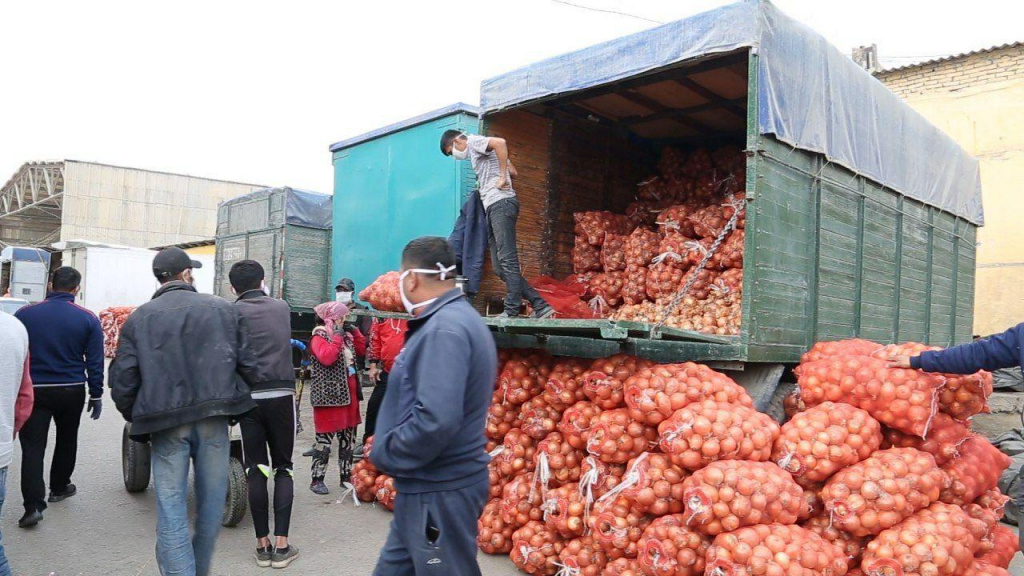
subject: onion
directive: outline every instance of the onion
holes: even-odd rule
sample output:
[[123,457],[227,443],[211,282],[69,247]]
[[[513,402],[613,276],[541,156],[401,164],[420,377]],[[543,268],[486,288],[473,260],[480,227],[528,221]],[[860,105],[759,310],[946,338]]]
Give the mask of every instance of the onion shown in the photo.
[[645,529],[638,546],[638,559],[644,572],[652,576],[704,576],[705,561],[710,542],[709,538],[687,527],[685,515],[673,514],[656,519]]
[[625,401],[633,418],[655,427],[680,409],[698,401],[709,399],[752,407],[752,400],[744,389],[727,376],[713,370],[706,365],[688,362],[679,364],[663,364],[641,369],[625,382]]
[[528,574],[554,576],[558,570],[559,555],[565,545],[565,541],[546,527],[541,521],[531,521],[514,532],[510,558],[519,569]]
[[506,554],[512,550],[512,541],[513,527],[505,523],[501,517],[501,499],[491,499],[486,506],[478,522],[478,534],[477,541],[479,549],[488,554]]
[[772,463],[741,461],[719,461],[699,470],[684,482],[684,495],[689,526],[705,534],[714,536],[746,526],[774,523],[791,524],[796,522],[804,504],[803,491],[792,479],[790,475]]
[[670,455],[673,462],[687,470],[698,470],[712,462],[723,460],[742,460],[765,461],[770,458],[773,445],[779,434],[779,426],[772,418],[749,407],[711,400],[691,404],[677,411],[657,427],[660,435],[659,445],[662,451]]
[[842,575],[847,573],[847,561],[838,549],[817,534],[801,527],[778,524],[771,524],[742,528],[734,532],[717,536],[707,554],[707,574],[714,575],[722,574],[731,575],[763,574],[770,576],[809,576]]

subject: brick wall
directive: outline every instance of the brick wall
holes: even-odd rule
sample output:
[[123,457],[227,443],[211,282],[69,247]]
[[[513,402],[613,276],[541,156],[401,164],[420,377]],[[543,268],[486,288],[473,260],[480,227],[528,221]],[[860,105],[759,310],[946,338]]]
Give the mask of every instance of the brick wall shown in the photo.
[[1024,78],[1024,43],[944,61],[890,71],[882,71],[875,74],[889,89],[902,98],[919,94],[957,91],[967,87],[989,82],[995,83],[1000,81]]

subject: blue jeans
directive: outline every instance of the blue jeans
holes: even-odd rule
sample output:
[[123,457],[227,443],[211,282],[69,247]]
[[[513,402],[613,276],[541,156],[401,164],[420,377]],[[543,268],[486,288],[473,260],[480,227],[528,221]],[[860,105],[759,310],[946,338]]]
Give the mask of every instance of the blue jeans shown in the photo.
[[486,209],[492,266],[495,272],[506,285],[506,296],[503,310],[511,316],[518,316],[524,297],[535,311],[542,311],[550,306],[523,277],[518,253],[516,227],[520,206],[519,201],[514,197],[500,200]]
[[[228,488],[230,448],[228,419],[217,416],[156,433],[151,435],[152,455],[151,459],[157,502],[157,532],[156,555],[161,575],[207,576],[210,571],[215,542],[220,529]],[[190,537],[187,500],[190,462],[194,464],[196,515],[194,534]]]
[[[0,469],[0,511],[1,513],[6,494],[6,489],[9,465]],[[9,564],[6,558],[4,549],[2,543],[2,534],[0,534],[0,576],[11,576],[11,572]]]

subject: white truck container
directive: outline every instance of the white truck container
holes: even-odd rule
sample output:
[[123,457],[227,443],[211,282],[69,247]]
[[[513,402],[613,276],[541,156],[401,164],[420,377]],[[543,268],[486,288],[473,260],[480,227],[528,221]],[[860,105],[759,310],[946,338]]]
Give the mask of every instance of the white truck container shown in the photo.
[[[152,261],[157,251],[145,249],[77,240],[57,243],[52,246],[62,252],[62,265],[76,268],[82,275],[81,287],[77,300],[79,304],[96,313],[113,306],[138,306],[150,300],[159,285],[152,272]],[[212,291],[212,283],[207,292]]]
[[33,248],[9,246],[0,251],[0,295],[9,294],[10,297],[24,300],[31,303],[38,302],[44,299],[46,295],[50,262],[50,254],[45,250]]

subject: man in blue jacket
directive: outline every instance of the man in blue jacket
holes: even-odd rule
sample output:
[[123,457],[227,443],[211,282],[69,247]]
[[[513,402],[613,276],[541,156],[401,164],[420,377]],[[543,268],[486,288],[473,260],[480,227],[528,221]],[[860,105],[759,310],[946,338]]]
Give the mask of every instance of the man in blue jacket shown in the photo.
[[374,573],[378,576],[445,574],[472,576],[481,574],[476,561],[478,522],[489,493],[485,431],[485,421],[497,371],[496,347],[491,333],[454,283],[455,256],[447,241],[438,237],[423,237],[408,243],[403,252],[399,287],[406,310],[415,316],[409,323],[405,347],[396,359],[376,425],[375,441],[370,459],[378,469],[394,477],[398,495],[390,531]]
[[[56,427],[56,439],[49,477],[50,484],[49,503],[56,503],[75,495],[77,491],[71,479],[76,463],[78,431],[84,405],[95,421],[101,415],[104,374],[103,337],[99,320],[93,313],[75,303],[75,297],[79,291],[81,276],[73,267],[61,267],[52,273],[49,293],[44,301],[21,308],[15,315],[24,325],[29,335],[31,376],[35,394],[34,408],[20,435],[22,451],[21,486],[25,512],[18,525],[24,528],[34,526],[43,518],[42,513],[47,507],[43,474],[44,458],[51,419]],[[86,404],[86,387],[90,398]]]

